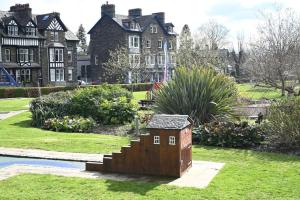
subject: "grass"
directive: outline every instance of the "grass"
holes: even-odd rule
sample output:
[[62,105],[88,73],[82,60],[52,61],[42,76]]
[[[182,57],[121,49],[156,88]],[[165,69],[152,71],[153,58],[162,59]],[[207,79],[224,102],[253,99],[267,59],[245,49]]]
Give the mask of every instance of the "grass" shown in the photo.
[[[10,178],[6,180],[0,181],[0,199],[94,199],[187,199],[225,199],[231,200],[250,199],[274,199],[295,200],[300,199],[300,157],[284,155],[285,154],[264,153],[248,150],[229,149],[198,146],[193,146],[193,159],[220,162],[226,162],[225,166],[206,189],[184,188],[163,185],[156,183],[122,182],[98,179],[96,180],[77,178],[62,177],[49,175],[40,175],[26,174]],[[93,134],[86,134],[58,133],[30,127],[30,113],[27,112],[5,120],[0,121],[0,147],[30,148],[70,152],[97,153],[105,153],[119,150],[121,146],[128,144],[129,138],[125,137]],[[252,94],[253,98],[260,98],[264,92],[251,91],[248,85],[241,85],[240,90],[244,91],[247,95]],[[143,99],[143,92],[134,93],[135,99]]]
[[31,114],[28,112],[26,112],[21,114],[7,119],[0,122],[0,147],[28,148],[50,150],[70,152],[103,153],[119,150],[121,146],[128,144],[129,138],[125,137],[119,137],[108,135],[91,134],[65,133],[59,133],[50,131],[46,131],[41,129],[31,127]]
[[133,96],[136,101],[142,100],[146,99],[146,91],[139,91],[137,92],[133,92]]
[[281,91],[277,89],[261,87],[254,87],[254,84],[238,84],[238,89],[240,96],[247,98],[254,99],[252,100],[270,99],[276,99],[281,98]]
[[0,181],[0,199],[114,199],[199,199],[228,199],[232,200],[251,199],[255,200],[272,199],[296,200],[300,198],[300,192],[299,188],[300,182],[300,159],[299,157],[268,153],[263,153],[247,150],[240,150],[193,146],[193,159],[198,160],[207,160],[227,163],[221,171],[213,180],[206,189],[182,188],[155,183],[121,182],[106,180],[92,180],[88,179],[63,177],[47,175],[37,175],[27,174],[14,177],[6,180]]
[[0,99],[0,112],[13,111],[24,110],[28,109],[28,105],[32,99],[30,98],[18,98],[16,99]]

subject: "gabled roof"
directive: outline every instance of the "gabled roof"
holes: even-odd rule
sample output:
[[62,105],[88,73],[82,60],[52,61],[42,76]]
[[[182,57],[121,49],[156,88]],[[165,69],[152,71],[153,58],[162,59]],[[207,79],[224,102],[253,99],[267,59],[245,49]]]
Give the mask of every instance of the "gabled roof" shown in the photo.
[[78,37],[72,32],[68,30],[69,31],[65,32],[65,39],[71,41],[79,41]]
[[51,13],[39,15],[36,16],[37,21],[38,29],[47,29],[50,24],[55,17],[56,19],[62,27],[64,30],[65,31],[69,30],[67,28],[61,20],[59,16],[59,14],[54,12],[55,13]]
[[[141,16],[137,17],[129,17],[125,15],[120,15],[116,14],[113,18],[107,15],[105,15],[98,20],[98,22],[92,27],[88,33],[89,34],[91,34],[96,27],[101,23],[102,19],[106,18],[106,17],[111,19],[121,27],[124,31],[133,32],[139,32],[141,33],[145,31],[152,22],[153,24],[153,20],[157,22],[162,29],[165,34],[168,35],[176,35],[176,33],[169,33],[167,29],[167,26],[172,25],[174,28],[174,26],[172,23],[162,24],[162,22],[161,22],[156,14],[146,15]],[[140,30],[131,30],[129,26],[128,28],[125,24],[127,22],[135,22],[139,24],[140,28]]]
[[151,119],[146,128],[151,129],[169,129],[180,130],[185,128],[188,126],[193,124],[193,122],[189,117],[188,115],[175,115],[159,114],[155,114]]

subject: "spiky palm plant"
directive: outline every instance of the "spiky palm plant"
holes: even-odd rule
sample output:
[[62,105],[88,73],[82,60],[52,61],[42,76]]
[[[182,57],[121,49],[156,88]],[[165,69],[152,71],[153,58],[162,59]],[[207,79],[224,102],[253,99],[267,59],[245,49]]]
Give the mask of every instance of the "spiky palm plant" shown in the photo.
[[234,114],[232,107],[235,104],[237,96],[237,89],[235,85],[235,82],[228,77],[217,73],[212,69],[195,67],[191,69],[181,67],[176,69],[175,77],[173,80],[165,84],[161,89],[157,91],[156,97],[155,110],[160,113],[171,114],[187,114],[194,120],[196,125],[209,121],[215,118],[233,116]]

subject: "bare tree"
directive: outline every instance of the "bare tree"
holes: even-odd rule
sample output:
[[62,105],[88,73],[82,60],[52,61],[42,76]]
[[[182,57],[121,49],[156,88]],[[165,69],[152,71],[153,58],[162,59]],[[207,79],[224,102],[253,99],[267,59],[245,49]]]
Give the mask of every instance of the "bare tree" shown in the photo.
[[245,49],[244,34],[243,32],[239,32],[237,36],[237,50],[233,49],[231,52],[231,56],[234,62],[235,71],[235,75],[237,79],[239,79],[241,75],[241,70],[242,66],[246,61],[246,53]]
[[262,13],[263,21],[258,27],[258,39],[251,44],[251,71],[258,81],[262,82],[272,87],[281,89],[282,95],[283,97],[286,91],[289,93],[295,93],[294,89],[294,85],[287,86],[287,81],[290,76],[296,74],[297,69],[299,69],[300,53],[300,19],[292,9],[279,9],[274,13]]
[[227,42],[227,38],[229,31],[226,27],[216,21],[212,19],[202,25],[201,25],[196,35],[196,41],[195,43],[202,49],[206,49],[213,50],[224,47],[224,46]]
[[129,54],[128,49],[123,47],[119,47],[114,50],[109,51],[109,59],[103,65],[104,72],[110,82],[126,83],[137,82],[143,82],[149,75],[149,71],[148,73],[146,59],[143,54]]

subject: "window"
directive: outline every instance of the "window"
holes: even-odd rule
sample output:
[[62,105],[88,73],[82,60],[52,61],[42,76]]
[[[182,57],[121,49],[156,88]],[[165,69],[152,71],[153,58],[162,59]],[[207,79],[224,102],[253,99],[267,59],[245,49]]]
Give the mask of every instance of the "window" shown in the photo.
[[151,65],[155,65],[155,58],[156,56],[155,55],[151,55]]
[[12,25],[14,26],[8,26],[8,35],[13,36],[19,35],[18,34],[18,26]]
[[171,33],[173,33],[173,27],[171,26],[168,27],[168,32]]
[[50,62],[63,62],[63,48],[49,48],[50,60]]
[[169,56],[170,60],[170,63],[175,64],[176,64],[176,55],[173,54]]
[[160,144],[160,136],[154,136],[154,144]]
[[96,62],[93,64],[98,65],[99,64],[98,55],[94,55],[96,56],[93,58],[95,58],[94,62]]
[[29,49],[29,62],[34,62],[34,50],[33,49]]
[[72,81],[73,79],[73,71],[74,70],[70,69],[68,71],[68,81]]
[[24,62],[28,62],[29,60],[29,56],[28,49],[19,49],[19,62],[24,63]]
[[131,67],[134,67],[139,66],[140,62],[140,55],[138,54],[129,54],[129,62]]
[[173,45],[172,41],[169,41],[169,49],[173,49]]
[[5,62],[11,62],[11,53],[10,49],[5,49]]
[[148,40],[146,42],[146,48],[151,48],[151,42],[152,41]]
[[158,48],[162,48],[162,40],[158,40]]
[[163,65],[164,63],[164,56],[162,55],[158,55],[157,57],[157,61],[159,65]]
[[51,31],[50,33],[50,37],[51,41],[58,42],[59,40],[59,33],[56,31]]
[[148,55],[146,56],[145,57],[145,63],[147,66],[151,64],[151,57],[152,56]]
[[58,82],[60,82],[64,81],[64,69],[63,68],[59,69],[61,68],[57,69],[56,70],[56,81]]
[[72,51],[70,49],[68,52],[68,62],[71,63],[72,63],[72,59],[73,61],[72,56]]
[[50,80],[51,82],[55,82],[55,69],[50,69]]
[[26,27],[26,35],[29,36],[36,36],[36,29],[32,27]]
[[153,33],[157,33],[157,26],[155,25],[150,25],[150,32]]
[[139,30],[139,26],[138,23],[132,22],[130,24],[130,29],[133,30]]
[[169,145],[176,145],[176,143],[175,136],[169,136]]
[[139,46],[140,43],[139,38],[139,36],[129,36],[129,48],[139,48],[140,44]]
[[19,82],[31,82],[31,70],[29,69],[23,69],[21,70],[16,70],[16,81]]

